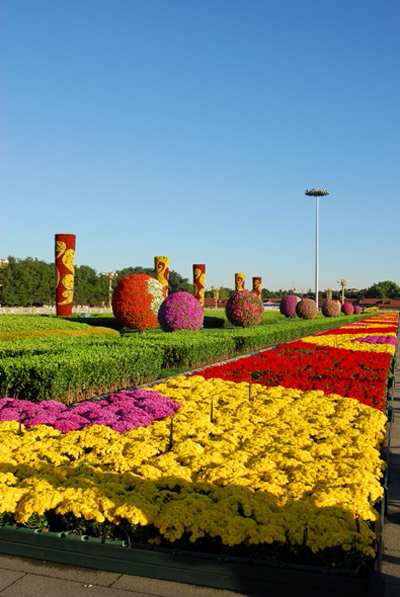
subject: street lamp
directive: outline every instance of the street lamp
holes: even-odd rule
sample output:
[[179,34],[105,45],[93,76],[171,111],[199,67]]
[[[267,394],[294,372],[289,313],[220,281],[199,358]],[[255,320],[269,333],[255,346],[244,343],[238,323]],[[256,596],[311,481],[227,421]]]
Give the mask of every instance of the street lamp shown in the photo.
[[325,188],[321,190],[318,189],[306,190],[305,193],[308,196],[315,196],[316,202],[316,239],[315,262],[315,300],[318,308],[318,197],[329,195],[329,191]]
[[341,285],[341,290],[342,288],[341,295],[341,300],[342,306],[344,303],[344,299],[345,287],[349,282],[349,281],[343,278],[339,281],[336,282]]
[[111,308],[112,296],[112,280],[116,278],[117,274],[113,272],[110,269],[110,271],[106,273],[102,273],[101,275],[106,277],[107,278],[109,283],[108,286],[108,292],[109,296],[108,307]]

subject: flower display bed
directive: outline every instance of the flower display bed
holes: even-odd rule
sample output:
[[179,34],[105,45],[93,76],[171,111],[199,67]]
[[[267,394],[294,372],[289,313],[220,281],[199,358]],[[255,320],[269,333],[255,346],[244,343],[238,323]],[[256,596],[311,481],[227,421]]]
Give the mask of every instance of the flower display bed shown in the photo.
[[[170,335],[158,330],[121,337],[99,336],[98,329],[85,324],[37,316],[1,316],[0,321],[0,333],[11,334],[7,341],[0,342],[0,396],[16,396],[37,402],[44,399],[55,399],[66,404],[128,388],[158,379],[163,368],[194,368],[283,342],[332,328],[341,323],[323,318],[310,321],[288,320],[283,323],[240,329],[199,330],[197,334],[183,329]],[[42,336],[48,332],[56,332],[62,327],[62,335]],[[86,337],[81,337],[81,331],[91,334]],[[18,326],[23,334],[18,337]],[[350,320],[359,321],[359,316]]]
[[[206,368],[201,375],[180,376],[152,386],[148,391],[173,401],[175,415],[124,431],[93,417],[92,423],[65,433],[49,424],[25,426],[14,401],[5,406],[16,412],[0,424],[0,492],[2,496],[0,551],[152,577],[230,589],[280,595],[300,594],[298,587],[303,584],[308,595],[358,595],[379,594],[381,577],[371,572],[378,539],[375,531],[383,492],[381,483],[383,466],[380,451],[386,428],[386,398],[397,329],[397,316],[386,315],[330,333],[321,333],[236,362],[234,371],[228,365]],[[358,395],[351,376],[358,375],[362,392]],[[38,527],[39,533],[23,527]],[[303,387],[306,378],[312,387]]]

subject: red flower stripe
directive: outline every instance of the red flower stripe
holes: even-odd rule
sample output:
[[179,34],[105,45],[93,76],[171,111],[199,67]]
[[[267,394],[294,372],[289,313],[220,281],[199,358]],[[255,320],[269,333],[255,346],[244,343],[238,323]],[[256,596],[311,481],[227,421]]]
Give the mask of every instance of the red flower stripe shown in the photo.
[[[268,387],[279,385],[304,391],[321,390],[326,394],[336,394],[357,399],[360,403],[372,406],[382,411],[386,406],[388,372],[392,356],[388,353],[364,352],[326,346],[320,346],[298,341],[261,352],[255,356],[245,357],[229,363],[205,368],[200,374],[207,379],[216,378],[237,382],[256,382]],[[363,333],[360,328],[353,328],[351,333]],[[343,333],[344,327],[332,331],[336,334]],[[367,333],[375,333],[371,327]]]

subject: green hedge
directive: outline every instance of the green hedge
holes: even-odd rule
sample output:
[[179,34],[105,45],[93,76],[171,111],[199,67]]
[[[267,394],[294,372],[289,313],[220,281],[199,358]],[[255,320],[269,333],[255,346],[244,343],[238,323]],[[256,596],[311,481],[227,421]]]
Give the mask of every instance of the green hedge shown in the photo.
[[39,354],[22,354],[17,358],[10,356],[0,360],[0,395],[5,396],[15,396],[35,402],[44,399],[56,399],[66,404],[112,392],[129,387],[133,387],[157,379],[162,366],[163,350],[155,346],[134,345],[130,342],[124,342],[120,340],[116,344],[107,343],[89,346],[86,342],[80,347],[77,343],[72,350],[67,349],[55,352],[50,351]]
[[29,330],[67,330],[87,328],[90,329],[90,326],[85,322],[80,322],[76,319],[72,321],[66,318],[44,315],[0,315],[0,332],[13,332]]
[[215,333],[211,335],[207,335],[204,330],[197,333],[185,331],[178,331],[171,333],[146,334],[140,336],[132,337],[132,341],[142,345],[152,346],[161,348],[163,352],[163,358],[162,369],[181,367],[190,367],[195,368],[216,361],[229,358],[235,354],[235,341],[227,334],[222,335],[219,330]]
[[[42,337],[41,333],[36,337],[0,343],[0,396],[17,396],[34,401],[45,399],[58,399],[65,404],[153,381],[159,378],[163,369],[191,369],[323,331],[360,319],[365,319],[365,315],[333,318],[318,318],[310,321],[300,320],[286,320],[279,323],[250,328],[216,329],[203,329],[196,333],[185,331],[174,332],[169,334],[156,330],[145,333],[114,337],[90,336],[84,337],[62,336]],[[15,316],[19,318],[24,330],[24,316]]]

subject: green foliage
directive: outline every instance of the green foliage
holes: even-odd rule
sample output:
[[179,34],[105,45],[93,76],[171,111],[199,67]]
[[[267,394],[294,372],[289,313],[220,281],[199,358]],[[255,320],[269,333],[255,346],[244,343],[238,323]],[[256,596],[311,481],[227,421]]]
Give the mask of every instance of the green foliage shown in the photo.
[[136,335],[137,343],[161,348],[163,352],[163,359],[162,368],[188,367],[192,368],[197,367],[216,361],[228,358],[235,353],[235,347],[234,342],[229,336],[214,334],[210,336],[203,333],[199,333],[193,334],[191,331],[182,330],[174,332],[173,335],[157,333],[147,334],[143,336]]
[[74,292],[73,299],[74,305],[100,305],[108,303],[108,279],[104,276],[98,275],[94,269],[86,265],[75,266]]
[[[57,399],[66,404],[112,392],[159,379],[162,369],[177,368],[191,369],[253,351],[337,327],[342,324],[365,318],[365,314],[360,316],[339,316],[333,320],[322,317],[311,320],[286,319],[267,325],[260,325],[253,328],[203,329],[195,334],[190,331],[178,331],[170,335],[157,330],[150,331],[145,334],[133,333],[115,337],[90,336],[86,337],[60,336],[26,338],[0,343],[0,396],[16,396],[36,402],[43,399]],[[7,327],[7,321],[12,323],[10,327],[15,329],[16,322],[20,321],[20,329],[29,329],[35,321],[68,326],[89,328],[89,326],[58,317],[22,316],[0,316],[0,323],[4,321],[3,327]],[[270,317],[274,314],[265,314]]]
[[28,306],[45,304],[48,305],[53,305],[55,300],[55,266],[49,264],[37,259],[33,259],[29,257],[23,260],[8,256],[8,266],[0,269],[0,304],[4,305],[21,306]]
[[384,281],[377,283],[373,284],[365,293],[366,298],[373,298],[400,299],[400,288],[395,282],[391,281]]
[[84,328],[90,329],[90,326],[86,324],[86,321],[79,323],[68,318],[64,318],[55,316],[39,315],[2,315],[0,318],[0,332],[13,332],[31,330],[78,330]]
[[[41,343],[36,339],[29,339],[13,343],[5,343],[9,348],[2,345],[0,352],[0,396],[17,396],[35,402],[44,399],[57,399],[62,402],[69,403],[134,386],[157,379],[163,360],[163,350],[155,346],[146,346],[121,338],[60,338],[43,338]],[[10,348],[14,345],[14,351]]]

